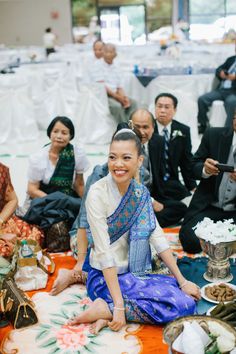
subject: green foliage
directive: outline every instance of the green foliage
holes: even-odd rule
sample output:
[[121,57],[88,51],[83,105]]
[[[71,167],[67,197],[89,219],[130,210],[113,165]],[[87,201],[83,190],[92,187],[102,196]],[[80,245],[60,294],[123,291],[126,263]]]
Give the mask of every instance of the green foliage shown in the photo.
[[[151,0],[146,1],[147,7],[147,14],[148,26],[153,30],[158,28],[166,24],[170,24],[171,22],[172,0]],[[96,0],[72,0],[72,8],[73,26],[89,26],[89,24],[91,17],[96,15]],[[134,4],[136,5],[145,3],[143,0],[97,0],[97,4],[100,6],[111,6],[118,5],[118,6],[123,4],[128,5]],[[131,16],[131,25],[135,26],[133,33],[134,38],[138,37],[143,31],[143,26],[140,22],[140,11],[136,12]],[[133,18],[137,15],[136,19]]]
[[93,0],[73,0],[72,3],[72,14],[73,26],[89,26],[89,23],[92,16],[96,15],[96,10],[95,1]]

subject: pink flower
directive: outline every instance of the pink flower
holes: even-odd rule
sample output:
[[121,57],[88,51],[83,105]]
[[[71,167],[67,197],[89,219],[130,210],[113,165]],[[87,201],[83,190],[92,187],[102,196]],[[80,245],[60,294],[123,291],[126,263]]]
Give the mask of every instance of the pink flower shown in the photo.
[[88,341],[88,340],[87,336],[83,333],[87,328],[88,326],[81,325],[79,326],[68,326],[64,325],[56,334],[57,342],[61,349],[69,349],[78,350],[78,347],[84,346]]

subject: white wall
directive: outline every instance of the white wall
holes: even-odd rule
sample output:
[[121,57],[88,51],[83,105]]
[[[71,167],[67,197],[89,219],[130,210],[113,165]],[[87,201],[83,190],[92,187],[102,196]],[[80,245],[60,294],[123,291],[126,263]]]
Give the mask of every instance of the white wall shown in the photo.
[[[72,25],[71,12],[71,0],[0,0],[0,43],[4,44],[8,46],[15,45],[42,45],[42,38],[45,28],[52,27],[54,33],[56,33],[58,37],[58,44],[61,45],[72,42],[72,36],[71,29]],[[53,11],[58,13],[58,18],[53,20],[52,16]]]

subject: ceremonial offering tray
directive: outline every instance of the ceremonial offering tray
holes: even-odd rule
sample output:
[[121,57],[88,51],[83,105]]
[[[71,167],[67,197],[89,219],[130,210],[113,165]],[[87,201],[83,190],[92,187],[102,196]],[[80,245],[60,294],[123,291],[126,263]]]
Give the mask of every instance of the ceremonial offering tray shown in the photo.
[[[164,338],[164,341],[168,344],[171,349],[171,353],[176,354],[184,354],[185,352],[183,349],[187,339],[187,345],[193,349],[194,347],[202,345],[202,348],[207,348],[215,344],[217,336],[222,336],[223,344],[220,342],[220,346],[228,346],[230,352],[235,347],[236,339],[236,331],[231,325],[224,321],[216,318],[203,315],[194,315],[192,316],[187,316],[179,318],[171,322],[165,326],[163,334]],[[187,335],[183,338],[185,330]],[[201,343],[199,342],[199,338],[201,338]],[[220,351],[220,353],[224,353],[224,351]],[[189,330],[190,326],[192,328]]]
[[233,275],[231,274],[230,267],[229,257],[236,252],[236,225],[233,224],[233,219],[222,221],[215,222],[208,218],[204,218],[203,221],[199,222],[194,228],[196,234],[199,238],[202,250],[209,256],[209,260],[207,265],[207,269],[203,276],[207,281],[212,282],[218,282],[220,281],[229,282],[233,279]]

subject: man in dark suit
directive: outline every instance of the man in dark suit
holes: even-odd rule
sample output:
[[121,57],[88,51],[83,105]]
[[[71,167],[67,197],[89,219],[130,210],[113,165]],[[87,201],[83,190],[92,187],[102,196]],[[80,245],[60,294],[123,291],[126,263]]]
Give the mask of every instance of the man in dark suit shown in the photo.
[[[193,173],[196,179],[201,180],[194,194],[185,217],[180,233],[180,240],[185,251],[192,253],[196,253],[201,251],[199,240],[192,229],[198,222],[203,220],[204,217],[208,217],[215,221],[232,218],[236,221],[236,150],[236,114],[233,120],[233,129],[229,127],[221,128],[208,128],[203,136],[201,143],[193,159]],[[232,165],[235,169],[233,173],[225,172],[221,172],[216,166],[218,162]]]
[[166,227],[178,223],[184,216],[187,208],[185,204],[167,196],[164,193],[160,179],[160,171],[162,163],[162,159],[164,146],[164,138],[155,133],[154,134],[155,121],[151,113],[145,109],[137,109],[131,116],[131,121],[135,130],[138,130],[143,147],[144,158],[143,167],[144,172],[143,183],[149,188],[151,196],[153,197],[153,206],[158,221],[161,227]]
[[[190,191],[194,191],[196,187],[196,183],[192,176],[191,168],[192,156],[192,148],[190,134],[190,128],[187,126],[173,119],[177,108],[178,101],[176,97],[168,93],[162,93],[155,98],[155,116],[156,122],[155,131],[160,135],[164,137],[163,144],[164,152],[160,158],[162,160],[161,167],[159,170],[159,179],[165,195],[176,200],[181,200],[190,195]],[[184,184],[180,182],[179,175],[179,169],[180,169],[183,179]],[[161,149],[155,152],[161,155]]]
[[208,124],[208,119],[207,114],[208,110],[212,103],[216,100],[220,100],[224,101],[224,104],[227,115],[227,118],[225,124],[226,127],[231,127],[235,109],[236,105],[236,55],[230,57],[221,65],[216,69],[216,78],[219,79],[219,86],[214,90],[199,97],[198,102],[198,129],[200,134],[204,133],[205,130]]

